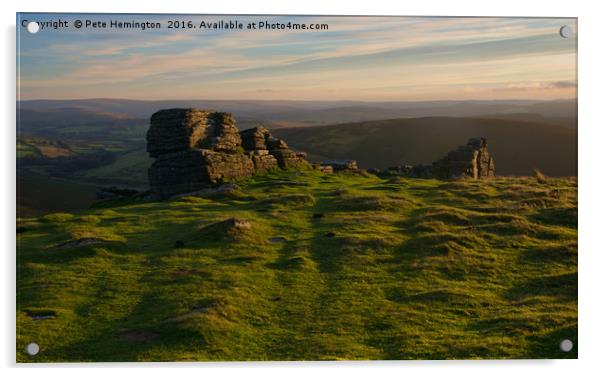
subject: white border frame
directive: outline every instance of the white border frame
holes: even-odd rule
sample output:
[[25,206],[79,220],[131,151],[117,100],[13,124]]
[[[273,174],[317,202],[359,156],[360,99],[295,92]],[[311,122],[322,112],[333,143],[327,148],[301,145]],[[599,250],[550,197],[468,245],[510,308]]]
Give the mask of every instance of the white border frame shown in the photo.
[[[600,80],[601,54],[600,44],[602,12],[596,12],[596,1],[562,1],[528,2],[524,0],[478,1],[472,0],[397,2],[378,0],[359,1],[351,0],[306,0],[302,1],[270,0],[226,0],[214,1],[166,0],[152,3],[133,0],[108,1],[28,0],[12,3],[5,0],[2,4],[3,38],[5,42],[2,63],[3,88],[1,101],[4,118],[1,141],[3,210],[1,229],[3,233],[2,264],[2,319],[0,347],[1,365],[11,373],[16,372],[27,374],[80,374],[85,366],[85,373],[104,375],[108,368],[127,368],[111,372],[133,372],[129,368],[145,368],[143,372],[150,375],[167,373],[167,366],[178,372],[196,374],[209,371],[242,371],[254,374],[304,374],[308,372],[327,373],[341,371],[353,375],[376,371],[380,373],[419,372],[429,375],[441,374],[482,375],[485,371],[488,375],[505,375],[509,373],[545,372],[546,376],[586,373],[601,368],[598,362],[602,312],[600,298],[602,249],[596,236],[600,226],[598,213],[602,213],[600,188],[601,178],[598,140],[602,139],[600,105],[602,84]],[[16,95],[15,60],[15,12],[45,12],[166,13],[265,14],[376,15],[433,16],[522,16],[545,17],[578,17],[579,33],[579,180],[579,360],[447,361],[303,362],[148,363],[117,363],[26,365],[15,364],[15,102]]]

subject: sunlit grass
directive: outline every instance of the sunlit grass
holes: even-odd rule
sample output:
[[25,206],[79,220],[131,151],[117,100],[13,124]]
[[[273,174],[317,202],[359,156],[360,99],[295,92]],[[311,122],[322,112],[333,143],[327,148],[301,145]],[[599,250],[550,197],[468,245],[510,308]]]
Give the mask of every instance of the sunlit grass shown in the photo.
[[[19,221],[17,260],[17,361],[122,361],[231,360],[527,358],[575,358],[578,352],[561,353],[558,342],[567,337],[577,344],[577,180],[547,178],[544,184],[533,178],[503,178],[487,181],[442,181],[339,174],[331,175],[305,170],[301,172],[278,172],[239,183],[239,192],[223,196],[191,197],[159,202],[137,201],[75,213],[59,213]],[[232,217],[249,220],[252,227],[234,236],[216,235],[206,227]],[[37,342],[42,350],[34,358],[25,354],[24,349],[29,342]],[[93,244],[67,247],[60,245],[88,238],[96,239]]]

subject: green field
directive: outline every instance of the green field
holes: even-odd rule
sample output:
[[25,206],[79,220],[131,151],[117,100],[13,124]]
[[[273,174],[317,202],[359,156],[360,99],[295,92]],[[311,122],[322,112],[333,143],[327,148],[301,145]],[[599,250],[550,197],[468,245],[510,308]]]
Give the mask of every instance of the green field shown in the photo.
[[[448,181],[375,177],[368,174],[324,174],[311,170],[278,172],[239,183],[240,189],[226,194],[182,198],[163,202],[130,201],[75,213],[59,213],[17,222],[17,362],[253,360],[420,359],[489,358],[577,358],[577,182],[575,178],[553,179],[538,183],[534,178],[499,178],[488,181]],[[250,227],[222,231],[207,226],[232,217],[249,220]],[[33,341],[42,349],[35,357],[26,355],[23,348]],[[576,345],[569,353],[560,352],[559,341],[570,338]],[[91,244],[79,246],[64,242],[87,238]]]

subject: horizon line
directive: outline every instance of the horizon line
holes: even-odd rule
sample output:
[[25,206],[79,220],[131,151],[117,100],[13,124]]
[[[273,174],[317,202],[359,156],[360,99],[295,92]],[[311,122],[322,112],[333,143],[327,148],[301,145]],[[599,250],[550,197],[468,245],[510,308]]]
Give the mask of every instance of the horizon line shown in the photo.
[[508,101],[531,102],[544,102],[567,101],[577,101],[579,97],[563,98],[551,98],[542,99],[538,98],[530,99],[503,98],[497,99],[445,99],[423,100],[372,100],[340,99],[316,100],[308,99],[215,99],[199,98],[153,99],[122,98],[118,97],[90,97],[88,98],[45,98],[23,99],[17,99],[16,102],[33,101],[80,101],[101,100],[150,102],[169,101],[227,101],[250,102],[329,102],[333,103],[338,102],[378,103],[408,103],[431,102],[495,102]]

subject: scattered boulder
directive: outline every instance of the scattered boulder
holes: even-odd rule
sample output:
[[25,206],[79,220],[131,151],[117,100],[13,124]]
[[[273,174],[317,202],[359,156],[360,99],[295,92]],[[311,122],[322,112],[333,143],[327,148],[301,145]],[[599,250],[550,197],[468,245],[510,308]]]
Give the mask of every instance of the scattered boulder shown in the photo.
[[251,229],[251,223],[249,220],[237,218],[229,218],[229,219],[209,225],[201,229],[201,232],[211,237],[224,238],[236,238]]
[[405,176],[410,177],[414,172],[416,167],[419,167],[405,164],[402,165],[398,166],[389,167],[388,170],[390,174]]
[[284,141],[272,136],[266,128],[258,127],[239,132],[234,118],[230,113],[207,111],[196,109],[171,109],[157,111],[151,118],[151,125],[147,134],[147,151],[155,160],[149,169],[149,180],[153,193],[160,198],[196,191],[220,182],[249,177],[257,172],[268,171],[278,167],[285,168],[297,168],[306,162],[306,154],[291,151]]
[[320,164],[324,167],[326,166],[330,166],[334,172],[341,172],[346,171],[351,172],[355,172],[360,171],[356,160],[332,160],[330,161],[325,161]]
[[318,164],[314,167],[321,172],[328,174],[330,174],[334,173],[334,170],[332,166],[330,165],[324,165]]

